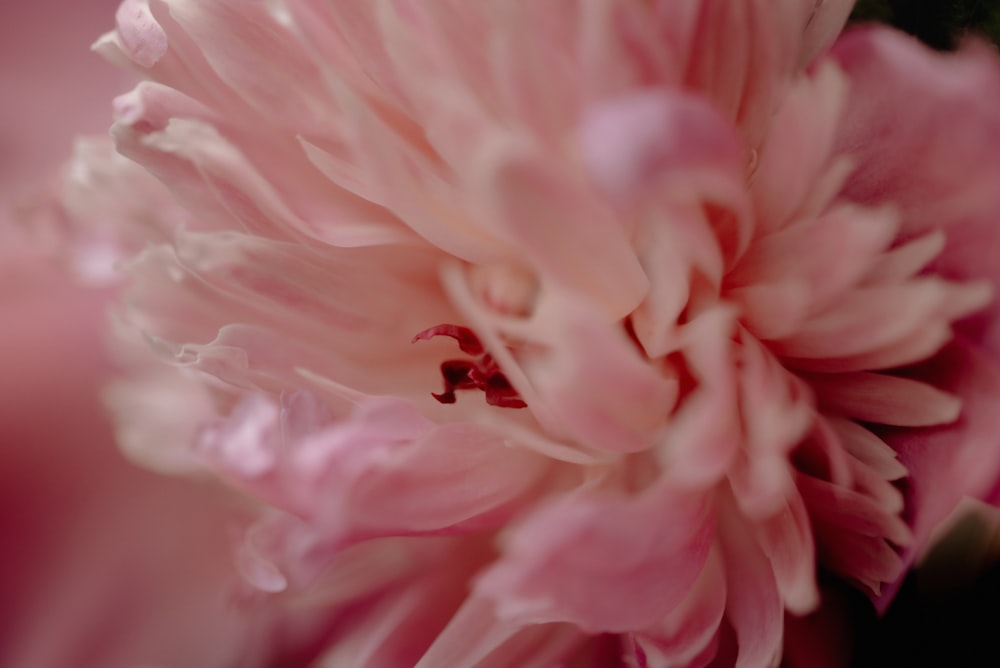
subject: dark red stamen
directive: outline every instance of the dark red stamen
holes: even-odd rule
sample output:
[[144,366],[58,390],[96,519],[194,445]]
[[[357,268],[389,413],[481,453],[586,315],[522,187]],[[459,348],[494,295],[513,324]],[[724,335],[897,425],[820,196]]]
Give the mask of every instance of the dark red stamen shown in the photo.
[[428,340],[436,336],[443,335],[452,337],[457,341],[461,350],[466,353],[472,355],[481,355],[485,352],[484,348],[478,338],[472,330],[465,327],[447,324],[442,324],[422,331],[415,335],[412,341]]
[[476,355],[479,359],[463,359],[447,360],[442,363],[440,368],[445,387],[443,392],[431,394],[441,403],[450,404],[456,401],[455,390],[478,389],[484,391],[487,403],[494,406],[512,408],[523,408],[527,405],[520,397],[491,355],[484,352],[484,348],[476,335],[468,328],[452,325],[444,324],[419,332],[412,341],[426,340],[439,335],[445,335],[456,339],[461,350],[471,355]]

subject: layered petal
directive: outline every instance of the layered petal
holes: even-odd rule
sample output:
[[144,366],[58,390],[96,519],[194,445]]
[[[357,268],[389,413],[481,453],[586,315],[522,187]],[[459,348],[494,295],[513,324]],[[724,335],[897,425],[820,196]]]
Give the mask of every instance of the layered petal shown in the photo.
[[219,472],[276,507],[298,515],[314,528],[318,540],[340,545],[378,536],[444,533],[475,530],[503,523],[527,498],[549,469],[546,459],[506,443],[501,436],[468,424],[435,425],[399,399],[366,399],[345,419],[336,420],[315,396],[297,395],[285,396],[279,405],[261,396],[248,396],[226,419],[207,423],[198,437],[196,447]]
[[[504,559],[487,571],[477,583],[477,590],[497,601],[499,618],[522,625],[563,621],[571,622],[590,632],[619,632],[653,625],[684,599],[703,568],[711,544],[712,522],[706,496],[678,490],[657,489],[636,500],[584,495],[572,496],[538,511],[514,532]],[[671,508],[672,523],[654,521],[663,507]],[[659,577],[666,570],[672,574],[670,578]],[[578,585],[584,581],[589,583],[585,590]]]

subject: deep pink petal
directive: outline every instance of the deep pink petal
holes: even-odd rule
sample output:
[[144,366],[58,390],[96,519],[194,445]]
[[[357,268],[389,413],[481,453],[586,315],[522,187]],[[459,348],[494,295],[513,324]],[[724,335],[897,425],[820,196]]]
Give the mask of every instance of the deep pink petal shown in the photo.
[[[952,57],[934,53],[915,40],[885,29],[870,28],[850,32],[840,39],[831,53],[850,79],[850,89],[837,140],[837,149],[855,160],[857,167],[848,180],[845,192],[851,199],[869,204],[890,202],[902,208],[904,229],[909,235],[940,227],[964,237],[954,226],[979,220],[1000,207],[1000,195],[992,185],[1000,174],[1000,159],[995,148],[1000,140],[1000,68],[988,46],[974,43]],[[979,235],[980,242],[991,237]]]
[[[964,495],[976,498],[986,497],[993,490],[1000,475],[1000,452],[997,435],[1000,431],[1000,415],[995,408],[1000,392],[1000,374],[991,359],[975,347],[959,340],[929,365],[928,374],[942,387],[962,398],[962,412],[957,422],[951,425],[890,435],[889,440],[910,472],[905,488],[909,521],[913,529],[914,539],[912,545],[903,552],[904,567],[910,565],[920,554],[934,530],[951,512]],[[881,605],[887,605],[899,585],[898,580],[879,599]]]

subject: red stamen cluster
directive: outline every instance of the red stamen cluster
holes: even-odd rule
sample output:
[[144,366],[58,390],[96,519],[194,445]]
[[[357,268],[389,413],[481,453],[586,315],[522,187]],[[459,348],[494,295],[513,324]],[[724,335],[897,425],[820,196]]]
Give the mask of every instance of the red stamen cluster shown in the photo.
[[447,404],[456,403],[455,390],[478,389],[484,391],[487,403],[495,406],[511,408],[523,408],[527,405],[519,396],[490,354],[486,353],[484,347],[473,331],[465,327],[447,324],[442,324],[422,331],[415,335],[413,341],[427,340],[440,335],[448,336],[454,338],[463,352],[475,357],[475,359],[456,359],[443,361],[440,367],[445,386],[443,393],[431,393],[439,402]]

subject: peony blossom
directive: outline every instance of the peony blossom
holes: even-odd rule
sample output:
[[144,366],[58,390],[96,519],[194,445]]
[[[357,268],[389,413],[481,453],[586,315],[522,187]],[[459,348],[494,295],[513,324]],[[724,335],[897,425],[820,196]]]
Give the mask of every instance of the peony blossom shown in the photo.
[[135,461],[166,473],[215,476],[256,501],[260,516],[244,535],[234,560],[245,581],[283,606],[309,606],[329,624],[316,666],[770,666],[781,658],[785,614],[804,615],[818,606],[817,566],[885,602],[934,527],[963,495],[995,496],[1000,459],[991,403],[999,396],[992,253],[1000,131],[1000,63],[980,44],[942,57],[887,29],[863,29],[835,38],[851,5],[842,1],[512,2],[125,0],[96,51],[144,80],[115,101],[111,141],[82,140],[66,179],[61,203],[80,268],[118,267],[124,293],[114,312],[117,353],[127,372],[107,390],[120,445]]

